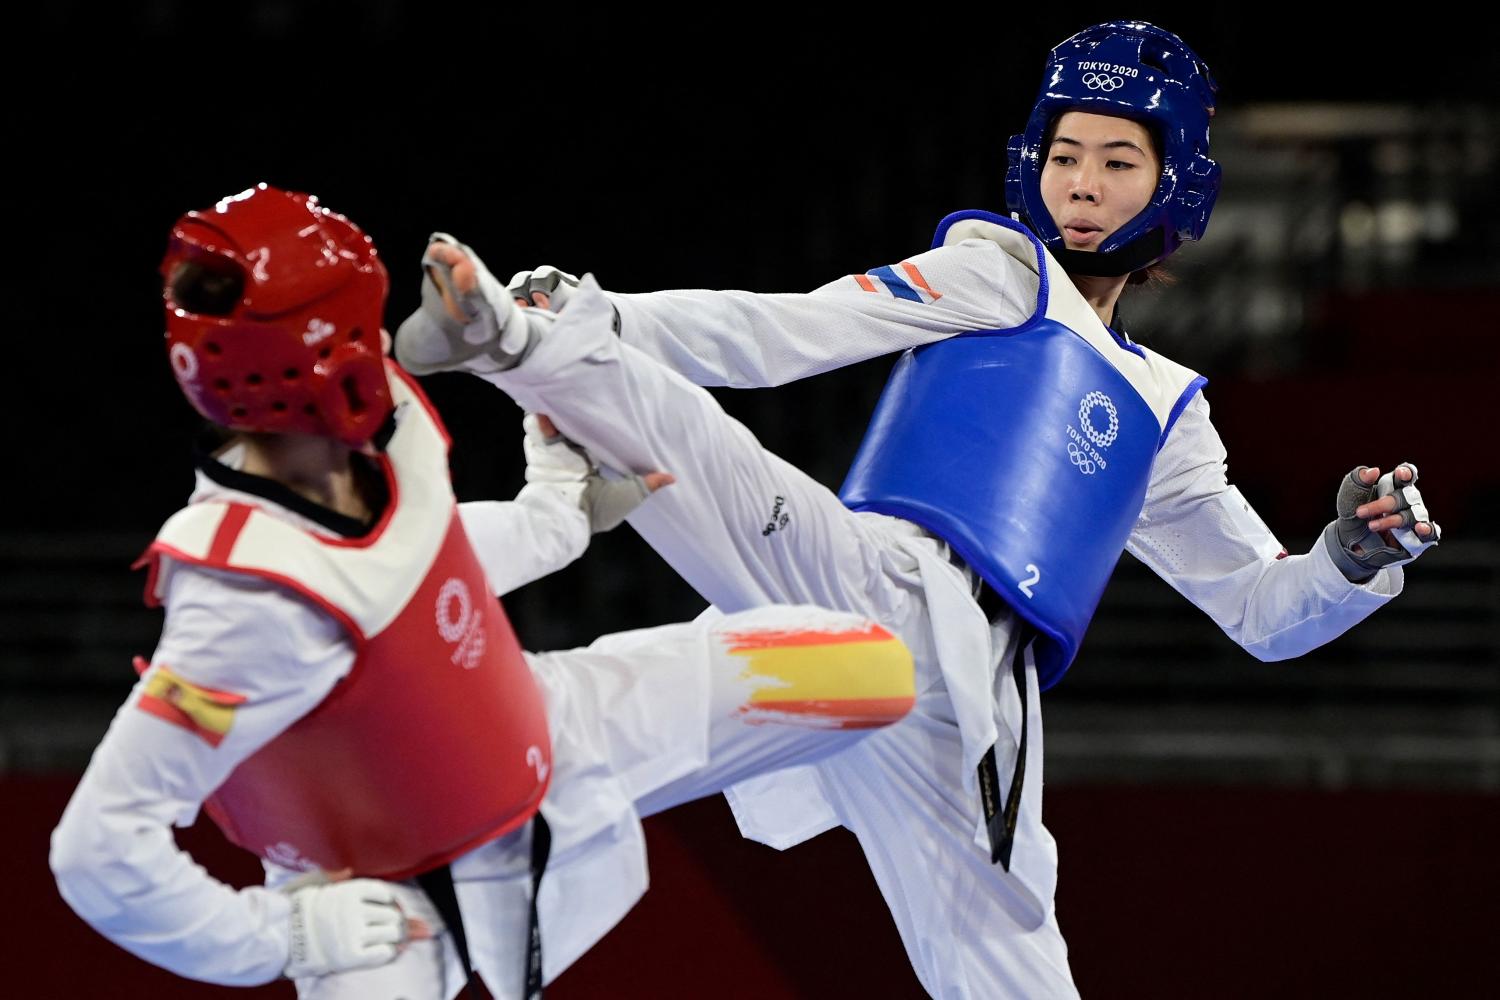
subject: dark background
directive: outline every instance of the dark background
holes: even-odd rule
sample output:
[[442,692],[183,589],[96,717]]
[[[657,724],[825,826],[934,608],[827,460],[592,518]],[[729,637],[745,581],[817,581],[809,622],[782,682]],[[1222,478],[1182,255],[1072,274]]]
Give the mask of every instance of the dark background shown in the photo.
[[[74,531],[82,520],[99,527],[153,530],[190,485],[183,449],[195,423],[154,348],[160,324],[156,269],[173,219],[259,181],[312,192],[371,233],[394,275],[388,316],[393,325],[417,303],[417,261],[431,229],[451,230],[481,251],[499,276],[544,262],[597,275],[607,288],[730,287],[764,291],[803,290],[925,249],[938,218],[957,208],[1003,209],[1005,142],[1027,115],[1047,48],[1112,9],[1098,4],[998,24],[985,15],[930,10],[908,22],[862,12],[538,17],[470,9],[439,19],[415,3],[238,5],[231,10],[166,0],[98,14],[81,4],[53,3],[36,35],[14,35],[11,167],[13,276],[25,276],[10,299],[29,433],[57,444],[14,453],[19,521],[29,530]],[[1233,123],[1239,105],[1291,101],[1495,105],[1500,85],[1464,39],[1482,36],[1482,24],[1379,23],[1170,9],[1151,15],[1188,38],[1211,64],[1222,89],[1220,122]],[[774,450],[836,482],[847,465],[889,361],[774,393],[725,397]],[[505,419],[475,428],[468,406],[495,409],[484,388],[438,377],[431,391],[453,407],[461,491],[501,496],[519,476],[513,447],[476,461],[465,446],[513,434]],[[1500,265],[1493,205],[1463,205],[1462,256]],[[1177,299],[1193,298],[1193,246],[1179,258]],[[1326,489],[1294,515],[1300,528],[1323,523]],[[1225,200],[1254,181],[1226,162]],[[1318,474],[1335,479],[1347,464],[1392,460],[1354,455]],[[1380,359],[1393,378],[1395,391],[1405,358]],[[1363,357],[1325,359],[1346,369],[1367,369]],[[1206,371],[1215,384],[1237,375],[1231,366]],[[98,482],[117,484],[101,509]],[[25,70],[23,48],[46,58]]]
[[[1139,338],[1204,372],[1235,480],[1294,552],[1305,550],[1329,515],[1336,481],[1354,463],[1420,462],[1425,494],[1451,539],[1411,573],[1410,596],[1297,668],[1256,665],[1166,589],[1127,565],[1049,718],[1050,821],[1062,848],[1059,912],[1087,996],[1481,996],[1494,989],[1500,751],[1493,404],[1500,253],[1493,21],[1208,6],[686,9],[670,13],[415,4],[49,4],[5,37],[8,226],[3,273],[13,349],[6,511],[0,781],[19,891],[4,933],[25,996],[210,996],[146,968],[91,934],[58,901],[43,864],[44,838],[155,626],[124,567],[192,486],[187,447],[197,425],[164,364],[157,265],[173,219],[259,181],[312,192],[370,232],[392,270],[391,327],[417,303],[417,262],[429,230],[450,230],[481,251],[496,274],[550,262],[626,292],[684,286],[796,291],[915,254],[949,210],[1001,209],[1006,138],[1025,121],[1047,48],[1079,28],[1124,12],[1179,31],[1211,65],[1221,86],[1216,139],[1269,108],[1476,116],[1483,121],[1445,153],[1469,181],[1448,189],[1459,229],[1402,264],[1361,267],[1341,243],[1298,270],[1304,319],[1270,340],[1241,335],[1237,305],[1258,269],[1232,290],[1223,281],[1232,209],[1283,195],[1258,185],[1262,153],[1287,148],[1257,132],[1222,151],[1226,188],[1207,240],[1173,259],[1179,283],[1148,302],[1163,334],[1135,325]],[[909,996],[916,989],[890,922],[848,836],[836,832],[783,857],[738,840],[717,800],[651,822],[654,890],[623,927],[558,984],[558,996]],[[528,648],[563,648],[613,630],[690,617],[702,604],[627,529],[600,539],[582,562],[506,601]],[[841,479],[890,364],[887,358],[778,390],[718,394],[767,444],[834,487]],[[455,482],[463,497],[508,497],[520,486],[519,412],[494,390],[460,376],[426,380],[455,434]],[[1385,198],[1364,139],[1328,139],[1338,199]],[[1129,750],[1164,732],[1192,736],[1190,762]],[[1427,755],[1374,754],[1392,736],[1447,741]],[[1264,729],[1274,760],[1224,740]],[[194,848],[250,878],[200,829]],[[1207,315],[1187,336],[1167,319]]]

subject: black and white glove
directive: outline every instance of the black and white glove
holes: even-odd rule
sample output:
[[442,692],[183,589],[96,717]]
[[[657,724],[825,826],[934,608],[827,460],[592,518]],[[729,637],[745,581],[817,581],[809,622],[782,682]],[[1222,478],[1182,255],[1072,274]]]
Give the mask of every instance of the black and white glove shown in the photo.
[[639,475],[607,480],[584,450],[550,427],[544,428],[536,415],[527,413],[523,421],[525,432],[523,445],[527,463],[525,478],[528,483],[550,485],[572,495],[589,520],[591,533],[596,534],[610,530],[617,526],[657,488],[670,482],[672,478],[656,472],[650,476]]
[[[543,265],[535,269],[517,272],[506,286],[513,299],[523,300],[527,305],[545,307],[554,312],[560,312],[581,283],[579,278],[550,265]],[[538,300],[538,293],[546,297]]]
[[[1403,462],[1397,469],[1383,475],[1372,485],[1360,480],[1366,466],[1355,467],[1342,481],[1336,500],[1337,518],[1324,529],[1323,538],[1332,559],[1346,578],[1355,583],[1367,582],[1381,568],[1410,561],[1441,540],[1440,526],[1431,519],[1416,485],[1417,467]],[[1384,531],[1371,531],[1370,523],[1398,515],[1400,523]],[[1380,509],[1356,513],[1363,507],[1391,497],[1390,502],[1379,504]],[[1415,531],[1417,524],[1426,524],[1431,532],[1424,536]],[[1400,469],[1409,470],[1409,478],[1397,477]]]
[[333,881],[318,877],[297,880],[286,887],[291,899],[290,952],[284,975],[293,980],[383,965],[395,959],[408,940],[430,937],[442,928],[441,922],[422,894],[403,886],[370,878]]
[[[517,272],[510,280],[507,289],[518,305],[541,308],[556,314],[566,307],[581,286],[581,279],[550,265],[544,265],[532,270]],[[621,319],[618,306],[611,300],[613,314],[612,329],[618,335],[621,329]]]
[[[506,370],[521,362],[554,318],[550,311],[518,307],[507,289],[496,279],[473,250],[447,233],[434,232],[422,260],[424,276],[421,288],[421,306],[398,327],[393,350],[400,364],[413,374],[426,375],[441,371],[462,370],[481,375]],[[474,265],[477,287],[465,294],[458,291],[451,264],[443,259],[445,246],[458,249]],[[449,310],[451,302],[465,317],[460,321]]]

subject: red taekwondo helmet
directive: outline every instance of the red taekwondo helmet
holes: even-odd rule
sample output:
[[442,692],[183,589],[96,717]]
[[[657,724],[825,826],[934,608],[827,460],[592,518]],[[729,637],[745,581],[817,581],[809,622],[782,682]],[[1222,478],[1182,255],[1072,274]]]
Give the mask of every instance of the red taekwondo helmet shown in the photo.
[[[189,212],[174,224],[162,266],[169,359],[178,383],[196,410],[210,420],[236,430],[310,433],[359,447],[376,435],[393,409],[380,336],[389,279],[371,240],[348,219],[319,205],[315,197],[276,189],[263,183],[200,211]],[[195,295],[193,281],[180,281],[185,266],[197,265],[220,294]]]

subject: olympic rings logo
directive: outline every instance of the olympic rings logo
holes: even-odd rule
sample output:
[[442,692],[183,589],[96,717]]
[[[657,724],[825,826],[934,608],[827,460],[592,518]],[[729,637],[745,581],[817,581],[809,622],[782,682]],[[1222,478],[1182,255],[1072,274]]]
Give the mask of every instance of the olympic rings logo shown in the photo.
[[1075,443],[1069,442],[1067,448],[1070,460],[1084,475],[1093,475],[1097,469],[1096,463],[1081,449]]
[[[436,625],[439,633],[445,642],[456,643],[464,636],[470,626],[473,609],[469,589],[463,580],[455,577],[446,581],[440,590],[436,604]],[[457,618],[450,616],[450,607],[456,603]]]
[[169,359],[174,372],[180,381],[190,383],[196,381],[199,371],[198,359],[192,349],[182,342],[174,343],[169,352]]
[[1124,86],[1124,79],[1119,76],[1093,72],[1083,74],[1082,81],[1085,86],[1091,89],[1111,92]]
[[[1107,448],[1116,440],[1119,427],[1118,413],[1111,399],[1103,393],[1096,390],[1088,392],[1081,400],[1078,412],[1078,418],[1084,433],[1096,447]],[[1095,425],[1092,418],[1093,412],[1100,408],[1105,411],[1108,424],[1107,429],[1101,432]]]

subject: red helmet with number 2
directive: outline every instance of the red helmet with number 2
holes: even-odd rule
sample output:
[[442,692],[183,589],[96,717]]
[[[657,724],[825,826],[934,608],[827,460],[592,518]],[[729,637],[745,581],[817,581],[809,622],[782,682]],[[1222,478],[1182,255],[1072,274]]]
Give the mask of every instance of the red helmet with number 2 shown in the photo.
[[[356,448],[376,436],[392,409],[380,332],[389,279],[370,239],[349,220],[320,206],[314,197],[260,185],[177,220],[161,270],[165,278],[166,342],[173,371],[188,400],[205,417],[231,429],[280,433],[299,432],[332,438]],[[173,289],[183,265],[196,264],[235,293],[209,310],[186,294],[178,302]]]

